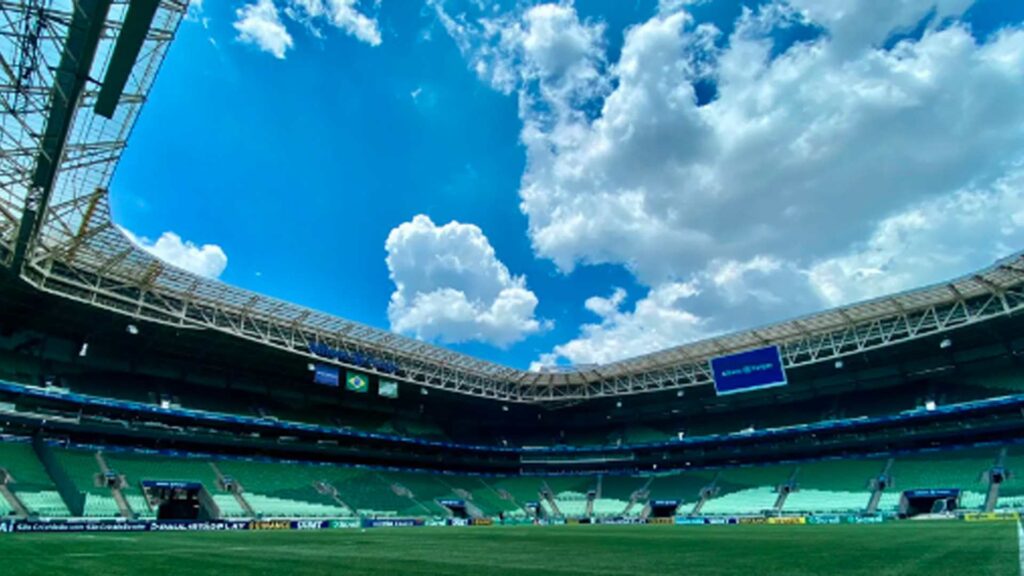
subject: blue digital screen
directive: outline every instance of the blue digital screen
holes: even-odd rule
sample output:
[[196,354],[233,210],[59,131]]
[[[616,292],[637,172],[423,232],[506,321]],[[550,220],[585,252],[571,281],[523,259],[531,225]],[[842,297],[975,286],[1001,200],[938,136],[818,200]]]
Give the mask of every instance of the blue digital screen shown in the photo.
[[339,387],[340,381],[339,368],[335,366],[316,364],[315,366],[314,381],[315,383],[333,387]]
[[782,364],[781,355],[777,345],[716,358],[710,362],[717,394],[724,395],[777,386],[782,386],[788,384]]

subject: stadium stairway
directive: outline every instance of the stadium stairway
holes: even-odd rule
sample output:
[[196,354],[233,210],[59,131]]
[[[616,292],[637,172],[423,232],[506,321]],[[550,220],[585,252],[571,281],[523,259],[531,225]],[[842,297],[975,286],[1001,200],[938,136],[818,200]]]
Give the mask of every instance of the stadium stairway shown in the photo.
[[452,515],[451,511],[439,503],[438,498],[459,498],[448,485],[440,481],[435,475],[418,473],[402,472],[389,472],[381,472],[381,476],[395,488],[403,488],[408,492],[408,496],[424,508],[425,512],[430,515],[446,517]]
[[570,518],[582,518],[587,516],[587,510],[589,506],[589,494],[595,490],[597,482],[594,476],[556,476],[544,478],[540,481],[542,488],[547,488],[547,493],[550,497],[549,503],[555,515]]
[[832,460],[804,463],[799,464],[796,479],[797,490],[790,493],[785,503],[784,512],[800,513],[840,513],[861,512],[865,510],[871,495],[870,482],[883,472],[886,462],[882,459],[867,459],[863,460]]
[[723,470],[716,480],[717,493],[705,502],[701,512],[708,515],[725,514],[760,514],[774,509],[777,496],[777,487],[789,479],[793,470],[792,465],[778,465],[774,466],[730,468]]
[[332,495],[328,487],[326,467],[322,466],[283,462],[266,462],[233,460],[219,462],[216,466],[222,475],[231,478],[242,487],[244,498],[255,514],[266,517],[294,516],[309,517],[336,517],[351,516],[352,512]]
[[428,510],[420,503],[411,498],[408,491],[400,489],[374,471],[355,468],[333,467],[327,470],[329,476],[328,480],[338,491],[344,500],[362,516],[421,516],[428,515]]
[[991,468],[998,457],[999,449],[993,447],[951,451],[947,451],[896,457],[892,473],[894,488],[901,494],[904,490],[938,488],[953,488],[961,490],[960,509],[979,510],[983,507],[988,485],[984,474]]
[[146,501],[140,482],[147,480],[163,480],[196,482],[202,484],[222,517],[242,517],[246,514],[238,505],[232,494],[218,494],[216,474],[209,465],[206,457],[172,457],[152,454],[113,452],[105,452],[104,457],[111,471],[124,477],[123,493],[133,510],[142,517],[152,517],[155,513]]
[[85,501],[82,516],[110,518],[123,516],[122,511],[112,495],[111,490],[98,481],[97,477],[102,475],[102,470],[98,464],[95,452],[63,449],[53,449],[54,456],[66,472],[78,491],[85,494]]
[[49,475],[36,455],[31,445],[26,442],[0,442],[0,468],[6,470],[12,480],[6,486],[21,504],[27,513],[45,517],[70,517],[70,512]]
[[118,475],[110,469],[101,451],[95,452],[95,459],[104,479],[112,477],[116,479],[109,487],[111,494],[115,501],[123,517],[127,519],[133,519],[140,516],[133,511],[131,504],[126,497],[122,489],[124,482],[123,476]]
[[[672,473],[653,476],[648,488],[649,492],[649,500],[677,500],[680,504],[679,512],[688,512],[700,498],[700,491],[712,482],[715,476],[714,472],[683,472],[681,473]],[[641,513],[641,517],[646,514],[646,508]]]
[[517,517],[526,515],[525,511],[513,498],[505,497],[497,491],[482,478],[459,476],[444,476],[441,480],[458,492],[469,494],[471,502],[485,515],[494,516]]
[[622,475],[604,475],[599,478],[599,489],[593,502],[592,509],[592,516],[599,517],[632,516],[639,515],[640,510],[636,509],[636,499],[648,484],[648,479]]
[[541,478],[525,476],[523,477],[498,477],[492,478],[487,482],[500,496],[514,503],[528,515],[526,504],[530,502],[539,502],[543,500],[540,495],[541,489]]
[[216,486],[218,490],[225,491],[232,495],[236,502],[239,508],[243,511],[243,515],[247,517],[256,517],[257,515],[255,511],[243,493],[244,487],[241,482],[234,478],[229,478],[224,476],[215,462],[210,462],[209,464],[216,478]]

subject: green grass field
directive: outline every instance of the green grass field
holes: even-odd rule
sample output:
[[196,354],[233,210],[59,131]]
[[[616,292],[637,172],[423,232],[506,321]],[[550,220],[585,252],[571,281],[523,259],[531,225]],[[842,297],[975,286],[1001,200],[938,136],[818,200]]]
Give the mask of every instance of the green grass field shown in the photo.
[[477,575],[530,574],[681,574],[727,576],[784,575],[788,576],[837,575],[1019,576],[1017,526],[1011,522],[976,523],[934,522],[872,525],[680,527],[672,526],[585,526],[374,529],[365,531],[99,534],[17,534],[0,537],[0,574],[73,574],[77,576],[134,574],[239,575],[331,574],[364,575],[421,574]]

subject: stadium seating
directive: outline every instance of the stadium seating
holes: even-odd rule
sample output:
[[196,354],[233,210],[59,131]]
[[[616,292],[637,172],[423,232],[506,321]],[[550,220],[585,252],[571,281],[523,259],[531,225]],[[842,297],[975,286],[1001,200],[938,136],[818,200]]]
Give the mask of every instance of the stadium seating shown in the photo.
[[[629,503],[629,500],[623,500],[607,498],[594,499],[592,513],[594,517],[617,517],[622,516]],[[634,506],[629,515],[634,516],[639,514],[642,507]]]
[[523,509],[511,500],[504,498],[482,478],[450,475],[445,475],[437,478],[451,488],[455,494],[463,493],[469,496],[468,500],[484,514],[490,516],[496,516],[500,514],[513,517],[526,514]]
[[[600,490],[593,503],[592,514],[596,517],[614,517],[621,516],[629,505],[634,493],[646,484],[646,479],[631,476],[619,475],[605,475],[600,478],[599,484]],[[630,516],[640,515],[644,507],[643,503],[639,503],[630,509]]]
[[498,477],[492,478],[487,481],[500,495],[503,492],[512,498],[519,506],[523,506],[528,502],[535,502],[540,500],[541,478],[525,476],[523,477]]
[[[703,515],[759,514],[773,509],[778,498],[777,487],[794,477],[797,489],[788,495],[782,511],[793,513],[854,513],[864,509],[870,496],[870,480],[882,472],[888,458],[850,459],[666,473],[652,476],[601,475],[481,477],[371,469],[294,462],[227,459],[210,461],[208,457],[177,457],[139,453],[111,452],[103,453],[110,470],[125,476],[127,484],[121,491],[132,510],[141,517],[154,517],[138,484],[143,480],[173,480],[202,482],[225,517],[242,517],[248,515],[234,495],[218,488],[217,472],[234,479],[243,489],[243,497],[256,514],[265,517],[424,516],[445,517],[452,513],[438,502],[443,499],[463,499],[474,506],[471,510],[488,516],[525,517],[524,503],[537,501],[548,514],[570,518],[623,516],[634,494],[642,496],[629,511],[630,516],[643,513],[648,500],[680,500],[679,513],[689,513],[704,487],[714,484],[718,492],[704,503]],[[903,490],[927,488],[960,488],[962,509],[980,509],[987,487],[982,476],[997,459],[999,448],[978,448],[895,456],[892,470],[893,486],[882,495],[879,511],[896,512]],[[10,471],[16,481],[9,486],[30,511],[41,516],[69,516],[69,512],[29,443],[0,442],[0,465]],[[121,514],[110,488],[95,483],[101,469],[93,450],[54,448],[53,453],[78,490],[85,493],[84,515],[88,517],[116,517]],[[1002,487],[1001,507],[1024,506],[1024,482],[1012,477]],[[1024,467],[1024,450],[1010,450],[1007,467]],[[554,507],[539,494],[547,488],[552,492]]]
[[428,474],[404,472],[386,472],[381,475],[385,480],[391,482],[392,486],[403,488],[409,491],[409,496],[426,509],[426,513],[437,516],[449,516],[449,511],[438,503],[436,499],[447,498],[457,498],[451,487],[441,481],[438,476]]
[[95,452],[71,450],[54,450],[55,455],[58,461],[68,473],[78,490],[86,494],[84,517],[115,517],[120,516],[120,510],[111,494],[111,489],[104,487],[96,487],[94,477],[101,472],[95,456]]
[[0,468],[6,469],[14,477],[15,483],[8,485],[29,511],[44,517],[67,517],[70,513],[48,474],[28,443],[16,442],[0,442]]
[[[133,512],[143,518],[155,516],[155,512],[147,504],[140,485],[143,480],[172,480],[201,482],[214,497],[215,502],[220,503],[217,498],[216,476],[205,458],[171,458],[162,456],[111,452],[104,452],[108,466],[113,473],[120,474],[125,477],[126,484],[122,492]],[[235,512],[234,516],[244,516],[244,512],[230,494],[226,494],[230,500],[224,504]]]
[[[692,508],[693,504],[699,499],[701,489],[708,485],[714,477],[714,473],[702,472],[687,472],[685,473],[674,473],[657,475],[653,478],[649,487],[651,500],[676,500]],[[689,510],[685,506],[680,510],[688,512]]]
[[757,514],[773,509],[777,496],[777,487],[790,479],[794,466],[763,466],[724,469],[718,476],[716,484],[719,490],[717,495],[706,502],[702,510],[704,514]]
[[327,467],[295,463],[279,463],[230,460],[218,462],[217,466],[223,475],[236,481],[244,488],[244,497],[256,513],[266,516],[284,516],[289,514],[309,517],[328,516],[336,517],[350,515],[349,511],[343,507],[329,495],[316,490],[316,483],[325,481],[327,476],[324,471]]
[[17,492],[18,497],[28,510],[36,514],[41,517],[66,517],[70,515],[66,505],[58,492],[54,490],[41,490],[32,492]]
[[1009,447],[1004,465],[1009,472],[1009,478],[1004,481],[1000,487],[1000,495],[997,506],[1003,508],[1024,509],[1024,447],[1018,446]]
[[206,457],[173,458],[164,456],[105,452],[108,465],[112,471],[124,475],[128,484],[135,485],[144,480],[168,480],[189,481],[202,483],[211,493],[216,491],[216,476]]
[[961,490],[960,507],[967,509],[977,509],[983,507],[987,485],[983,480],[984,472],[991,468],[998,454],[998,448],[981,448],[969,450],[947,451],[920,455],[897,457],[892,472],[894,486],[899,492],[912,489],[939,488],[957,488]]
[[866,509],[870,496],[870,480],[877,477],[885,468],[885,460],[865,459],[852,459],[800,463],[796,481],[799,490],[788,495],[784,508],[787,512],[858,512]]
[[329,470],[328,481],[342,494],[345,502],[364,516],[424,516],[433,513],[408,496],[399,494],[391,482],[383,478],[376,471],[341,467],[334,467]]
[[129,506],[138,518],[156,518],[155,510],[151,509],[141,491],[133,487],[129,487],[122,491]]
[[600,479],[600,497],[605,498],[629,501],[634,493],[645,485],[647,481],[646,478],[624,475],[603,475]]
[[707,501],[702,510],[702,514],[712,515],[721,514],[759,514],[771,509],[777,495],[772,487],[760,486],[730,492],[715,497]]
[[220,512],[221,517],[228,518],[244,517],[248,515],[238,502],[234,494],[226,493],[213,493],[212,498]]

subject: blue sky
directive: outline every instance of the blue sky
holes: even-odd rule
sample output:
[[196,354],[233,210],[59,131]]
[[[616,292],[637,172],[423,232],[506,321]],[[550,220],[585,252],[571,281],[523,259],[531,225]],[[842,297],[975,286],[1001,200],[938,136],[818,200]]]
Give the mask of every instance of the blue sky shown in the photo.
[[178,32],[112,184],[115,219],[162,258],[225,282],[514,365],[606,362],[629,355],[952,277],[1024,246],[1024,30],[1024,4],[1010,0],[905,0],[865,9],[864,2],[602,1],[544,3],[441,0],[263,0],[195,4]]

